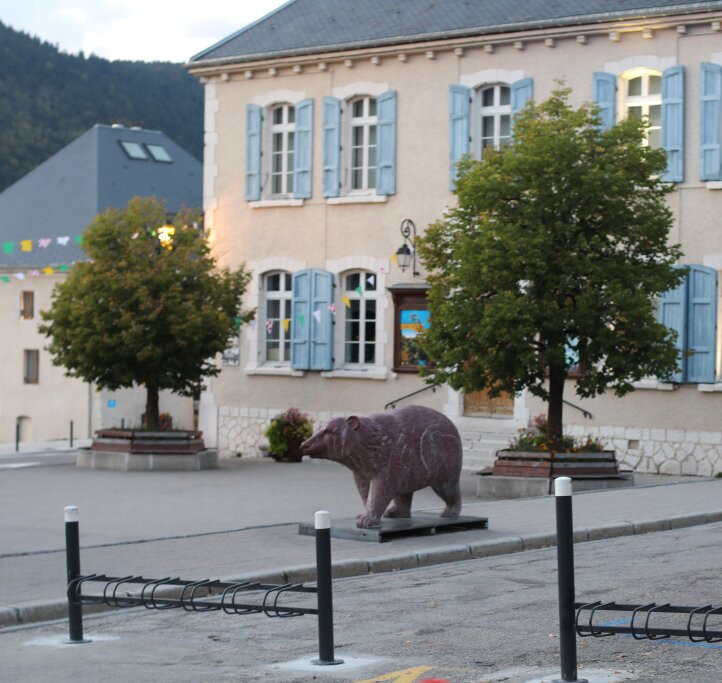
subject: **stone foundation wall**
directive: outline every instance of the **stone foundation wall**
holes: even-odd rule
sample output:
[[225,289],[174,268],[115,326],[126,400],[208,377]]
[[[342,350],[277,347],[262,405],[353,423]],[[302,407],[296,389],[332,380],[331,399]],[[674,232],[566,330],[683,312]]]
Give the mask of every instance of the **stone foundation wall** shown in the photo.
[[[271,419],[283,412],[283,409],[252,408],[229,406],[220,406],[218,412],[218,451],[220,457],[231,457],[239,453],[243,457],[257,457],[263,454],[259,447],[267,442],[264,432],[270,423]],[[306,412],[314,425],[314,430],[335,417],[343,417],[346,413],[336,412]]]
[[569,425],[565,432],[576,437],[588,435],[597,438],[608,447],[616,451],[618,462],[627,468],[640,472],[680,475],[709,476],[722,472],[722,433],[684,430],[611,427],[607,426],[587,428],[581,425]]

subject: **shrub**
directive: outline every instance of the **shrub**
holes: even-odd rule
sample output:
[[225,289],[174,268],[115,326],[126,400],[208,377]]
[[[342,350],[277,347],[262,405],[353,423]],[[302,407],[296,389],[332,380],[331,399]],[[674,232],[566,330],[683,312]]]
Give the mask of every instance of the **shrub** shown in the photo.
[[291,408],[273,418],[264,433],[269,442],[269,454],[273,456],[282,456],[287,452],[292,441],[302,441],[308,438],[313,432],[312,422],[309,417],[296,408]]
[[604,448],[603,444],[595,438],[588,436],[582,440],[566,435],[556,439],[550,434],[545,415],[539,415],[533,419],[527,427],[520,430],[518,434],[509,444],[508,450],[515,451],[569,452],[602,452]]

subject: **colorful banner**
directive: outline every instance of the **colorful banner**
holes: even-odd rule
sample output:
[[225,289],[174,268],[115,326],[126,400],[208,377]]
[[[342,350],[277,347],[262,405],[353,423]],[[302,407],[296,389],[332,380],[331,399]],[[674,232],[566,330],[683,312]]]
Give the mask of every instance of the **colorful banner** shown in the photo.
[[350,308],[351,306],[351,301],[349,297],[345,295],[341,297],[341,299],[344,304],[347,308]]

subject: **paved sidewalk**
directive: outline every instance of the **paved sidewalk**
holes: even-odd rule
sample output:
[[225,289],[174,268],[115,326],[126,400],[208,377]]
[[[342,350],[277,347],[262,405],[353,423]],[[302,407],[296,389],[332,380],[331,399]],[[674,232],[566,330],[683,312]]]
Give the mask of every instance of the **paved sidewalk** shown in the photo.
[[[121,575],[133,573],[153,578],[171,575],[192,579],[211,578],[231,579],[262,576],[271,581],[308,581],[314,579],[314,538],[297,534],[297,522],[310,521],[314,510],[329,509],[336,519],[355,515],[361,507],[348,470],[330,463],[277,464],[264,460],[225,461],[221,470],[192,473],[127,473],[78,470],[70,464],[0,472],[0,574],[0,627],[65,616],[65,558],[62,549],[62,506],[75,503],[80,507],[81,563],[83,571]],[[550,497],[500,501],[480,501],[473,496],[475,478],[464,474],[463,485],[465,495],[464,514],[489,517],[489,529],[402,538],[381,544],[333,539],[334,571],[338,577],[384,572],[528,550],[555,544],[554,498]],[[722,521],[722,480],[684,479],[679,482],[575,495],[574,503],[575,529],[580,542]],[[417,493],[414,510],[440,508],[438,499],[429,491]]]

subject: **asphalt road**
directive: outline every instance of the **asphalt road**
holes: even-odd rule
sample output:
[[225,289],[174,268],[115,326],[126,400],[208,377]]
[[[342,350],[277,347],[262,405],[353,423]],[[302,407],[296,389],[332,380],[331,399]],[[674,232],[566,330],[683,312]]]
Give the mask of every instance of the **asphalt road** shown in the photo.
[[[340,667],[313,667],[307,662],[318,655],[314,617],[287,619],[135,609],[86,617],[86,633],[94,642],[82,645],[63,645],[66,622],[0,630],[0,679],[4,681],[266,681],[277,683],[384,681],[400,683],[418,683],[430,677],[454,683],[523,683],[559,670],[555,549],[539,550],[386,574],[335,581],[336,654],[348,662]],[[587,543],[575,546],[577,599],[704,605],[722,603],[722,523]],[[595,680],[634,680],[643,683],[719,683],[722,679],[722,644],[692,645],[684,641],[637,641],[627,635],[578,641],[580,674],[589,668],[609,675]],[[709,627],[722,628],[721,618]]]

